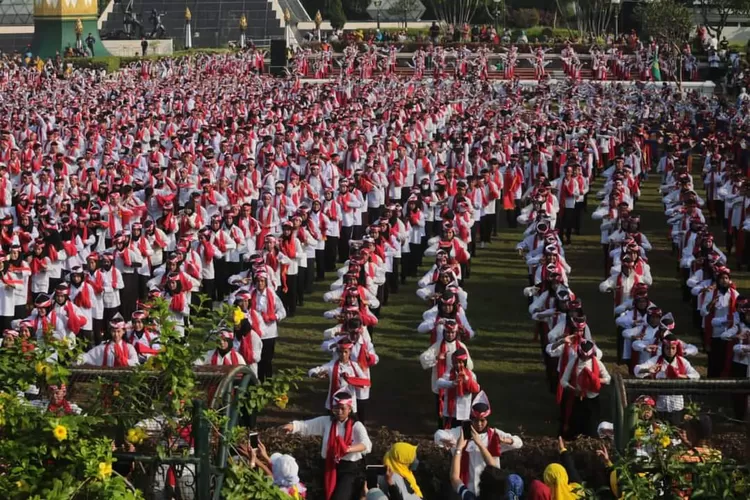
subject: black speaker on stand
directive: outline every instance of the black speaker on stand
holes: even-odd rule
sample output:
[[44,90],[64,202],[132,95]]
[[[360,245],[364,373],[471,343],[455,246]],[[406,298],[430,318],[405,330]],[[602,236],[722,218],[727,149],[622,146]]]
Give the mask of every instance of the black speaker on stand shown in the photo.
[[285,76],[285,70],[287,67],[287,51],[286,40],[282,39],[272,39],[270,49],[271,62],[270,63],[270,73],[274,76]]

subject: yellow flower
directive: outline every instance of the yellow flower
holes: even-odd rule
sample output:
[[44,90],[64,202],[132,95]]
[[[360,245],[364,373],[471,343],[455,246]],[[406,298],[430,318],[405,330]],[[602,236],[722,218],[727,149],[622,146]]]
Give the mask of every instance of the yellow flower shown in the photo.
[[97,476],[99,479],[106,480],[111,476],[112,472],[112,464],[107,462],[100,462],[98,465],[98,472]]
[[68,431],[66,427],[58,424],[54,427],[53,432],[54,437],[60,442],[67,439],[68,435]]
[[16,482],[16,486],[19,491],[22,491],[26,489],[26,483],[24,480],[20,480]]
[[113,392],[113,396],[115,397],[119,397],[120,395],[120,391],[118,390],[114,390]]
[[145,436],[145,432],[140,428],[132,428],[128,430],[126,440],[133,444],[138,444],[142,442]]
[[286,394],[282,394],[282,395],[275,398],[275,403],[277,407],[281,409],[285,409],[288,403],[288,397]]
[[671,443],[671,440],[668,435],[667,437],[666,435],[662,437],[659,442],[663,448],[667,448]]
[[636,439],[640,439],[644,437],[645,433],[643,429],[641,428],[637,428],[634,433],[634,435]]
[[42,375],[45,371],[45,365],[43,362],[39,361],[38,361],[35,366],[35,368],[37,375]]

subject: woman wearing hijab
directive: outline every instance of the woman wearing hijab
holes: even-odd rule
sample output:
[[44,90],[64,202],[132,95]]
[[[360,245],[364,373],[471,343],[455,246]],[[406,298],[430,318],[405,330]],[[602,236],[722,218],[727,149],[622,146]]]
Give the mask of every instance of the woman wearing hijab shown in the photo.
[[507,479],[507,488],[508,488],[506,496],[507,500],[521,500],[524,492],[524,482],[520,475],[514,474],[510,474]]
[[560,460],[563,464],[557,463],[548,464],[543,474],[543,481],[533,480],[530,486],[528,500],[575,500],[583,497],[577,492],[580,488],[581,479],[576,469],[571,454],[566,450],[563,439],[559,437],[560,455]]
[[[383,458],[383,464],[392,471],[392,481],[399,491],[403,500],[417,500],[423,498],[422,492],[417,483],[414,474],[419,462],[417,458],[417,447],[408,443],[400,442],[392,445]],[[385,484],[385,475],[379,479],[380,486],[386,491],[388,485]]]

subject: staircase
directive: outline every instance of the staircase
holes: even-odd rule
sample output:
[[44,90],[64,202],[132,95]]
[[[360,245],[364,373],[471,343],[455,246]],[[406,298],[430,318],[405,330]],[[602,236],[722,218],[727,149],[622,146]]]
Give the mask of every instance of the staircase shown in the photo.
[[[142,24],[146,35],[153,29],[149,19],[152,9],[167,13],[162,19],[168,37],[174,39],[176,50],[182,49],[184,45],[185,21],[184,16],[186,6],[191,10],[192,18],[193,48],[226,47],[229,41],[238,43],[240,36],[239,22],[242,15],[246,16],[248,26],[245,32],[248,42],[255,40],[262,44],[267,44],[269,39],[283,39],[285,35],[283,12],[288,6],[292,14],[293,21],[309,21],[309,17],[302,7],[298,0],[207,0],[203,1],[190,0],[135,0],[133,8]],[[109,33],[116,33],[122,30],[124,17],[123,10],[126,0],[116,6],[103,24],[101,30],[103,36]]]

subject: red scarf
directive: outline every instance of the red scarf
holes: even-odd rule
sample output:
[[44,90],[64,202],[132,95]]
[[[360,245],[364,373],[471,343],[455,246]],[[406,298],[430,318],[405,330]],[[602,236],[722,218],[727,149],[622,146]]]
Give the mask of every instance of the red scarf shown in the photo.
[[185,293],[181,292],[176,294],[171,297],[170,302],[169,309],[174,312],[181,313],[183,312],[185,304],[185,299],[184,294]]
[[337,465],[353,442],[353,427],[354,423],[351,419],[347,419],[345,426],[345,434],[342,438],[338,436],[338,421],[332,421],[327,444],[324,475],[324,484],[326,496],[326,500],[331,500],[336,486],[337,478]]
[[[448,389],[447,390],[448,417],[452,417],[456,415],[456,398],[465,396],[467,394],[475,394],[479,392],[479,386],[475,379],[471,375],[470,370],[465,369],[469,376],[466,382],[462,380],[455,386]],[[457,370],[453,369],[450,375],[450,380],[455,381],[459,379]]]
[[75,311],[73,303],[68,299],[65,304],[64,309],[68,318],[67,327],[76,335],[78,335],[81,329],[86,323],[86,317],[78,316]]
[[[237,355],[238,353],[233,349],[231,349],[228,354],[231,355],[228,357],[224,356],[222,364],[224,366],[230,366],[239,365],[239,359]],[[220,350],[216,349],[212,357],[211,361],[211,365],[219,365],[219,351]]]
[[[277,322],[277,317],[275,311],[275,294],[270,291],[268,287],[263,291],[266,299],[266,312],[260,311],[257,302],[258,289],[254,289],[251,295],[251,299],[250,306],[251,310],[258,313],[266,324]],[[262,336],[262,330],[255,323],[257,320],[257,315],[253,317],[253,327],[260,336]]]
[[[261,332],[253,330],[249,332],[242,338],[239,349],[240,353],[248,364],[253,362],[251,361],[255,359],[252,338],[253,335],[262,336]],[[254,318],[258,315],[254,311],[250,311],[250,314],[253,319],[254,324],[257,320]],[[255,328],[255,325],[252,326]]]
[[[500,457],[502,452],[500,438],[499,434],[492,428],[487,428],[487,449],[492,457]],[[464,452],[461,457],[460,468],[460,476],[464,485],[468,485],[470,477],[470,461],[468,453]]]
[[677,379],[681,375],[686,375],[687,373],[686,367],[683,359],[679,356],[675,356],[674,360],[677,362],[677,369],[662,356],[660,356],[656,364],[660,370],[664,363],[668,364],[667,365],[666,376],[669,379]]
[[215,255],[215,249],[213,245],[209,240],[204,240],[201,244],[203,248],[204,260],[208,265],[212,262]]
[[573,388],[577,388],[582,398],[587,396],[588,391],[598,393],[601,389],[600,371],[598,363],[594,355],[591,359],[592,364],[592,368],[583,368],[580,374],[576,375],[578,364],[581,358],[577,358],[574,364],[571,379]]
[[74,300],[75,305],[81,308],[86,309],[91,309],[91,299],[86,282],[82,282],[80,286],[80,291],[76,296]]
[[[621,304],[623,298],[622,285],[624,276],[623,276],[622,272],[618,274],[616,284],[614,296],[614,302],[616,306]],[[629,293],[632,297],[632,293],[635,288],[635,285],[639,283],[639,278],[635,271],[631,270],[634,276],[634,281]]]
[[129,358],[128,354],[127,345],[124,341],[118,344],[110,340],[105,346],[103,356],[102,366],[107,366],[108,355],[110,347],[114,345],[114,360],[113,367],[125,367],[129,366],[128,360]]
[[70,415],[74,413],[72,408],[69,402],[64,398],[60,404],[56,404],[51,401],[49,403],[47,409],[48,412],[58,416]]
[[64,249],[66,253],[68,258],[73,257],[74,257],[78,254],[76,246],[74,242],[72,241],[63,241],[62,243],[63,249]]

